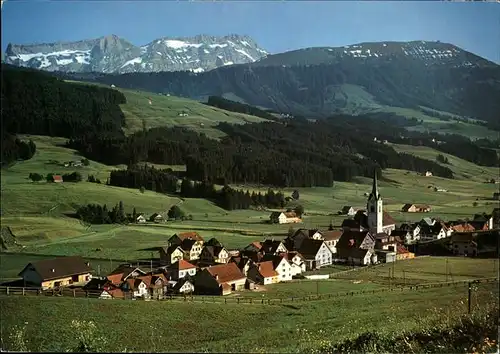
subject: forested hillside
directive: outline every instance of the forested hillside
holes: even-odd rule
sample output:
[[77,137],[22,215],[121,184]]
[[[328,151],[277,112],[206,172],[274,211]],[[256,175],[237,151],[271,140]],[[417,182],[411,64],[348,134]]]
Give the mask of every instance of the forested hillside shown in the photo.
[[[401,59],[378,62],[359,60],[345,60],[335,63],[312,65],[254,66],[247,64],[224,67],[201,74],[187,72],[155,73],[133,73],[121,75],[89,74],[62,75],[77,79],[112,84],[126,88],[140,89],[153,92],[159,92],[205,100],[209,95],[222,96],[229,94],[249,104],[276,110],[285,113],[315,117],[325,117],[333,112],[342,113],[348,103],[342,90],[342,85],[348,84],[358,86],[360,92],[373,96],[373,101],[366,103],[370,106],[378,104],[418,109],[422,106],[487,121],[492,125],[498,126],[500,107],[500,66],[477,67],[473,66],[461,66],[457,67],[448,65],[432,66],[421,61],[401,58]],[[350,99],[356,101],[356,97]]]
[[[371,176],[374,169],[389,167],[424,172],[428,170],[439,176],[453,178],[453,173],[449,168],[432,161],[397,152],[387,144],[379,143],[384,140],[419,145],[431,145],[440,150],[486,166],[498,166],[498,159],[495,151],[458,136],[440,136],[407,131],[404,126],[415,122],[402,119],[395,115],[377,114],[354,117],[345,115],[339,115],[314,122],[303,119],[296,119],[286,122],[271,122],[234,125],[221,122],[216,128],[228,135],[218,141],[182,127],[145,129],[127,137],[122,132],[123,116],[117,104],[125,100],[121,93],[113,90],[63,82],[42,74],[16,70],[5,73],[4,82],[15,89],[9,90],[2,84],[2,101],[9,113],[5,120],[12,134],[26,133],[68,137],[68,146],[80,151],[87,158],[111,165],[126,164],[131,167],[140,162],[147,161],[152,163],[186,165],[186,177],[192,180],[218,184],[241,183],[251,183],[281,186],[331,186],[334,180],[349,181],[356,176]],[[143,180],[143,184],[150,185],[150,180]]]

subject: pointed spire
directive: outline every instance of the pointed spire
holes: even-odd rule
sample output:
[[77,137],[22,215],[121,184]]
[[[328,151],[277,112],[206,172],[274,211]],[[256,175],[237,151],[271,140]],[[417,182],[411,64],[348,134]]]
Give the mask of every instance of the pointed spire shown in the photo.
[[372,190],[371,194],[376,198],[374,199],[379,199],[380,196],[378,190],[377,175],[377,171],[375,167],[374,172],[374,174]]

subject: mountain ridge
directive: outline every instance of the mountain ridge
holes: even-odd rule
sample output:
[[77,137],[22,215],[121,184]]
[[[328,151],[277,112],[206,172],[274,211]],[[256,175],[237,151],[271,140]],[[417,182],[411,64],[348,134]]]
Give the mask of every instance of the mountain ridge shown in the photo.
[[230,34],[226,36],[212,36],[204,34],[188,37],[163,37],[153,40],[147,44],[138,46],[119,36],[113,34],[97,38],[77,41],[64,41],[23,45],[9,43],[5,52],[5,63],[10,64],[49,71],[123,73],[134,72],[184,71],[188,70],[196,72],[208,71],[221,66],[251,62],[259,59],[269,53],[261,48],[250,36],[244,35]]

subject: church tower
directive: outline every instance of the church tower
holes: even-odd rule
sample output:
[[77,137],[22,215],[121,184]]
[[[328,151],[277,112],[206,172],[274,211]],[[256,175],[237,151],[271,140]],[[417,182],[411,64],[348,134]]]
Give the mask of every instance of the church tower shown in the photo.
[[377,173],[375,169],[373,181],[372,190],[368,198],[367,205],[367,218],[368,228],[371,233],[374,234],[383,232],[383,202],[378,190]]

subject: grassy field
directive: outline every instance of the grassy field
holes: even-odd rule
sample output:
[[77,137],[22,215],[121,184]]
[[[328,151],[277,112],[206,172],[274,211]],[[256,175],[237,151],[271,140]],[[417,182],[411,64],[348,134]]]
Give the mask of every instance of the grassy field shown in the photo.
[[[325,342],[337,342],[347,338],[352,338],[361,333],[374,330],[382,334],[400,332],[402,328],[408,331],[426,328],[438,320],[444,323],[451,323],[466,312],[466,287],[446,288],[349,296],[335,299],[279,305],[243,304],[179,303],[84,299],[80,298],[3,296],[0,302],[2,339],[4,348],[16,349],[8,335],[14,326],[25,326],[29,351],[64,351],[77,345],[75,333],[69,324],[70,320],[92,320],[98,328],[97,336],[108,339],[98,342],[104,345],[103,350],[126,351],[263,352],[302,352],[310,350]],[[479,312],[492,303],[498,303],[498,284],[480,286],[473,294],[472,300],[474,311]]]
[[[60,146],[64,139],[31,136],[37,145],[37,152],[32,159],[18,163],[1,171],[2,226],[9,226],[20,244],[25,246],[21,251],[43,255],[80,254],[87,257],[133,260],[139,258],[151,258],[151,250],[164,245],[169,236],[179,231],[198,230],[205,238],[216,237],[229,248],[241,247],[253,241],[268,237],[283,238],[291,226],[266,224],[271,211],[241,210],[227,212],[207,200],[192,198],[182,200],[176,196],[170,196],[148,191],[142,193],[138,190],[115,187],[86,182],[57,184],[42,182],[33,183],[28,180],[29,173],[36,172],[41,174],[71,172],[77,168],[65,168],[60,166],[61,162],[79,159],[75,151]],[[436,177],[424,177],[412,172],[390,169],[384,171],[384,180],[380,181],[380,189],[385,208],[398,222],[415,221],[422,218],[424,214],[400,212],[402,205],[408,202],[430,204],[434,211],[424,216],[438,216],[446,220],[470,217],[475,213],[491,211],[496,202],[487,200],[499,187],[481,182],[494,176],[494,169],[482,168],[452,156],[447,156],[458,179],[452,180]],[[367,198],[363,194],[371,190],[371,179],[358,177],[354,183],[337,182],[330,188],[299,188],[300,202],[305,208],[304,222],[293,227],[327,228],[331,221],[338,228],[345,217],[337,214],[344,204],[360,208],[364,207]],[[194,220],[173,222],[159,225],[112,226],[108,225],[86,225],[65,214],[74,212],[79,205],[93,202],[112,206],[120,200],[124,202],[126,212],[131,212],[134,207],[148,216],[155,212],[164,212],[176,203]],[[91,161],[89,166],[78,168],[85,181],[88,174],[98,175],[104,182],[110,171],[118,166],[107,166]],[[433,160],[438,152],[429,148],[422,149],[399,145],[393,146],[400,151],[412,151],[419,156]],[[268,187],[244,186],[233,187],[265,192]],[[433,185],[449,189],[446,193],[434,192]],[[290,195],[294,189],[283,189],[284,195]]]
[[365,282],[368,281],[383,285],[393,284],[396,285],[405,285],[432,283],[451,281],[462,281],[485,278],[493,278],[499,276],[499,263],[497,259],[481,259],[449,257],[418,257],[418,258],[396,262],[391,264],[384,264],[374,267],[358,269],[350,272],[338,273],[331,276],[335,279],[346,279]]

